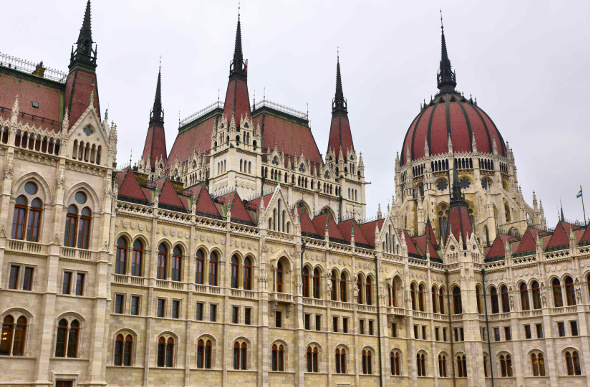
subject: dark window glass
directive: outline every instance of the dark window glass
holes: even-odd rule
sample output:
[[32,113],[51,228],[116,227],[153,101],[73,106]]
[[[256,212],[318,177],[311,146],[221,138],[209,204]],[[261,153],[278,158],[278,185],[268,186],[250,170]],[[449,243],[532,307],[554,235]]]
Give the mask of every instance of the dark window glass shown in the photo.
[[119,314],[123,313],[124,305],[124,295],[118,294],[115,297],[115,313],[119,313]]
[[196,320],[200,321],[203,320],[203,308],[204,304],[202,303],[197,303],[196,308]]
[[72,277],[72,272],[65,271],[64,274],[62,288],[62,294],[70,294],[71,285]]
[[10,289],[17,289],[19,273],[20,271],[20,266],[13,265],[10,267],[9,288]]
[[217,321],[216,315],[217,309],[217,305],[213,304],[211,304],[210,307],[210,321],[214,322]]
[[23,290],[30,291],[32,290],[34,268],[30,267],[26,267],[25,269],[23,283]]
[[165,299],[158,299],[157,302],[157,317],[164,317],[165,315]]
[[172,307],[172,318],[179,318],[180,308],[180,301],[178,300],[173,300]]
[[83,295],[84,289],[85,274],[83,273],[77,273],[76,278],[76,295],[80,295],[79,296]]
[[245,308],[245,317],[244,322],[246,325],[250,325],[251,323],[251,308]]
[[131,309],[131,314],[134,315],[139,315],[140,301],[140,297],[138,296],[132,296]]

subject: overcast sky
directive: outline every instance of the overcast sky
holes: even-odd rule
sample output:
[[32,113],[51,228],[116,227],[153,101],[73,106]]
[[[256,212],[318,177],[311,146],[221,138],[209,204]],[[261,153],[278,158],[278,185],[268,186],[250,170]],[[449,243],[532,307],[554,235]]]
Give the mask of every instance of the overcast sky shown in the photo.
[[[241,7],[244,56],[249,60],[248,83],[251,97],[261,99],[265,87],[267,99],[304,111],[308,102],[311,127],[321,153],[326,151],[335,81],[336,49],[339,45],[343,83],[356,150],[363,152],[367,181],[367,216],[374,216],[379,202],[386,207],[394,190],[394,162],[411,121],[419,112],[420,102],[436,93],[436,73],[440,58],[440,30],[439,9],[442,5],[449,56],[457,75],[457,89],[476,98],[514,150],[519,180],[526,199],[532,205],[532,190],[542,200],[550,228],[555,225],[561,197],[566,218],[583,219],[581,203],[576,197],[580,185],[584,186],[589,210],[590,202],[588,91],[590,87],[590,1],[407,2],[391,1],[243,0]],[[135,162],[142,151],[152,105],[160,55],[162,59],[162,95],[165,112],[168,151],[172,147],[178,127],[178,114],[183,118],[217,100],[218,89],[224,97],[234,42],[238,0],[185,1],[131,0],[94,0],[92,6],[93,39],[98,43],[98,82],[102,112],[109,106],[109,119],[117,123],[119,132],[118,163],[127,163],[132,149]],[[3,30],[2,52],[67,72],[71,44],[77,40],[86,0],[10,1],[3,5]]]

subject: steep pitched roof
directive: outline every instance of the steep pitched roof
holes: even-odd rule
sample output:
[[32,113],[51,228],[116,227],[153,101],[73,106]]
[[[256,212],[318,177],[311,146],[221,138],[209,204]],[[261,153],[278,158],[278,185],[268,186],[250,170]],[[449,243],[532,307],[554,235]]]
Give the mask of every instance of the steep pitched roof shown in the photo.
[[382,227],[384,222],[384,219],[379,219],[377,220],[365,223],[359,225],[369,244],[371,246],[375,247],[375,230],[376,226],[378,226],[380,231]]
[[353,223],[354,225],[354,232],[355,244],[359,244],[370,245],[366,237],[359,226],[355,219],[350,219],[345,221],[338,223],[338,227],[345,240],[349,243],[351,242],[351,238]]
[[589,225],[584,232],[584,233],[579,241],[579,243],[584,244],[586,244],[590,243],[590,225]]
[[486,256],[485,261],[492,261],[504,258],[505,256],[505,248],[507,244],[512,241],[518,241],[518,239],[508,235],[502,234],[498,234],[492,245],[488,251]]
[[416,245],[407,231],[403,231],[406,243],[408,250],[408,254],[409,256],[418,257],[422,257],[422,252],[418,249]]
[[161,191],[159,199],[159,204],[172,207],[169,209],[177,209],[185,211],[187,209],[184,202],[181,199],[175,190],[170,179],[166,178],[161,186]]
[[[426,251],[427,235],[422,235],[424,236],[420,236],[412,238],[413,242],[418,248],[421,252],[424,257],[426,257]],[[442,261],[436,249],[434,244],[432,243],[432,239],[428,239],[428,250],[431,260]]]
[[333,218],[327,214],[323,214],[317,216],[313,218],[312,222],[314,225],[319,235],[323,238],[325,237],[326,222],[328,222],[328,230],[330,238],[334,238],[339,239],[345,241],[344,237],[340,231]]
[[570,224],[564,221],[560,221],[557,225],[553,234],[546,248],[549,249],[554,249],[559,248],[563,246],[569,246],[569,238],[570,230],[577,230],[581,227]]
[[309,234],[316,235],[320,238],[320,235],[306,211],[302,210],[303,209],[298,209],[299,213],[301,227],[301,231]]
[[152,202],[148,198],[144,193],[138,182],[136,177],[131,168],[127,168],[124,172],[122,179],[118,177],[119,181],[119,191],[118,195],[124,198],[134,199],[138,201],[143,203],[147,203]]
[[250,224],[254,224],[254,223],[242,201],[238,193],[236,192],[232,192],[222,196],[215,199],[215,201],[224,205],[228,205],[231,201],[231,220],[245,222]]
[[211,146],[211,136],[214,125],[220,116],[219,112],[206,117],[202,121],[197,121],[194,125],[182,130],[177,136],[170,152],[166,166],[167,169],[171,167],[177,159],[182,163],[187,161],[194,151],[201,153],[209,153]]
[[542,236],[548,235],[550,234],[543,231],[537,230],[529,227],[525,232],[521,241],[518,247],[515,251],[515,254],[528,252],[531,251],[536,251],[536,240],[537,236],[541,237]]

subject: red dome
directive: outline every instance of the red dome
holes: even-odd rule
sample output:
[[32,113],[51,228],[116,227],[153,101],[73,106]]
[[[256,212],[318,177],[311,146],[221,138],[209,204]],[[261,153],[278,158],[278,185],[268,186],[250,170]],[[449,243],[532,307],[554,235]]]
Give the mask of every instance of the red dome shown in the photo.
[[494,123],[486,113],[471,101],[454,92],[437,95],[435,99],[423,109],[410,126],[405,137],[400,161],[402,165],[406,163],[408,148],[410,153],[410,162],[425,157],[425,140],[428,139],[428,148],[431,156],[448,153],[448,138],[450,134],[453,149],[454,153],[473,151],[473,138],[475,138],[477,151],[481,153],[493,153],[493,144],[495,140],[499,156],[506,156],[506,147],[501,135]]

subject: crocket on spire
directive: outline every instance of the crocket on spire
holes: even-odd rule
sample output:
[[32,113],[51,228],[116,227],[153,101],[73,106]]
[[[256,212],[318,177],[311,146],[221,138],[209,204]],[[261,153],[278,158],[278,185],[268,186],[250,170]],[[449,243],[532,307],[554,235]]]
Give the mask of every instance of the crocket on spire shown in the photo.
[[442,9],[441,12],[441,55],[440,68],[437,75],[438,84],[437,86],[441,93],[454,92],[456,84],[456,74],[452,69],[450,60],[448,56],[442,16]]
[[150,121],[142,156],[142,160],[146,162],[149,160],[151,170],[155,169],[156,165],[156,161],[162,160],[165,166],[167,158],[165,133],[164,124],[164,113],[161,100],[161,65],[160,65],[157,79],[157,83],[153,107],[150,113]]
[[244,60],[242,46],[241,23],[240,16],[238,13],[238,18],[233,59],[230,65],[230,70],[229,81],[225,99],[224,114],[228,121],[231,120],[232,115],[235,115],[236,124],[239,125],[242,116],[249,117],[251,109],[250,108],[249,95],[247,85],[247,60]]
[[347,111],[347,102],[344,97],[342,83],[341,72],[338,51],[337,59],[335,96],[332,102],[332,117],[327,154],[333,149],[337,159],[340,154],[340,149],[342,149],[343,157],[347,160],[349,151],[354,152],[354,146]]

